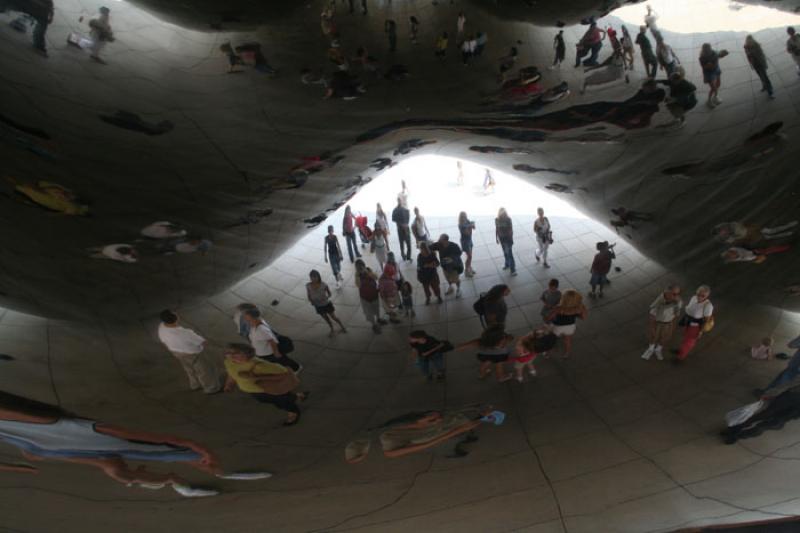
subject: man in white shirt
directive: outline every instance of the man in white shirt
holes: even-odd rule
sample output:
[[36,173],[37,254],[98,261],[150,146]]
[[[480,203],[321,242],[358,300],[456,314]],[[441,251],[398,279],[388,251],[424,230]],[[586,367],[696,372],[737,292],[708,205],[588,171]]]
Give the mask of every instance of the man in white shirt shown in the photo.
[[193,330],[179,326],[177,314],[170,310],[163,310],[160,316],[162,322],[159,326],[158,333],[159,339],[182,365],[188,377],[191,390],[203,389],[206,394],[213,394],[222,391],[222,375],[219,369],[202,354],[207,341]]
[[298,374],[302,369],[302,365],[288,357],[289,356],[280,352],[277,336],[262,317],[261,312],[256,308],[244,310],[243,315],[244,318],[250,326],[249,340],[255,351],[255,356],[260,359],[285,366]]
[[642,355],[642,359],[648,360],[654,354],[658,360],[663,360],[662,352],[663,346],[669,343],[674,333],[674,327],[680,315],[682,306],[682,300],[680,296],[680,288],[676,285],[669,285],[654,301],[650,306],[649,313],[648,334],[650,343],[647,349]]

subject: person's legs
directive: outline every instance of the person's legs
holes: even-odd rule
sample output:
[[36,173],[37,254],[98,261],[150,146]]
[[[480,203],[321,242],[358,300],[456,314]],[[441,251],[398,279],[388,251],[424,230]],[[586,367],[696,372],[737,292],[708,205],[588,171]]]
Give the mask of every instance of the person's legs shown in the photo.
[[767,92],[769,96],[773,96],[773,87],[771,82],[765,69],[761,68],[755,70],[760,79],[762,84],[762,90]]
[[432,279],[431,283],[431,287],[432,291],[437,297],[437,298],[441,304],[442,298],[440,288],[440,282],[438,278],[438,276],[437,276]]
[[479,378],[483,378],[487,376],[487,375],[491,373],[491,362],[489,361],[481,361],[479,369]]
[[352,264],[354,263],[355,257],[354,252],[354,248],[356,253],[358,252],[357,247],[355,241],[355,234],[344,234],[348,251],[349,258]]
[[584,62],[584,64],[593,65],[597,63],[597,59],[600,51],[602,47],[602,42],[599,42],[591,47],[591,54],[588,60]]
[[469,275],[473,275],[474,273],[471,267],[472,261],[472,251],[471,249],[465,253],[467,258],[465,264],[465,270],[468,276]]
[[798,223],[797,221],[793,221],[786,224],[779,226],[769,228],[769,227],[762,228],[760,231],[763,237],[767,239],[773,239],[787,237],[792,235],[793,231],[786,231],[796,227]]
[[335,314],[336,313],[330,313],[330,315],[331,319],[337,323],[340,327],[341,332],[345,332],[347,331],[345,327],[341,321]]
[[422,284],[426,299],[426,305],[430,303],[431,293],[431,286],[430,282],[427,282]]
[[444,358],[444,354],[440,352],[435,352],[430,358],[436,371],[439,376],[444,376],[445,365]]
[[497,362],[495,365],[495,377],[498,382],[502,382],[506,381],[511,378],[506,372],[505,367],[505,363],[501,362]]
[[45,53],[46,49],[45,35],[48,27],[48,23],[46,18],[36,18],[36,24],[33,31],[32,35],[33,41],[33,46],[39,50]]
[[218,392],[222,386],[220,373],[213,363],[209,360],[204,352],[197,354],[192,363],[194,373],[200,385],[205,393],[210,394]]
[[565,335],[562,337],[563,341],[563,350],[562,357],[567,358],[571,355],[572,341],[572,335]]
[[172,352],[173,356],[180,362],[189,380],[190,390],[198,390],[201,386],[198,378],[195,372],[194,361],[196,354],[192,354],[177,352]]
[[329,318],[328,314],[321,314],[322,318],[323,318],[330,329],[331,333],[335,332],[334,331],[333,325],[330,318]]
[[682,342],[677,355],[677,359],[681,361],[685,360],[690,352],[695,346],[700,335],[701,328],[697,325],[693,325],[685,327]]

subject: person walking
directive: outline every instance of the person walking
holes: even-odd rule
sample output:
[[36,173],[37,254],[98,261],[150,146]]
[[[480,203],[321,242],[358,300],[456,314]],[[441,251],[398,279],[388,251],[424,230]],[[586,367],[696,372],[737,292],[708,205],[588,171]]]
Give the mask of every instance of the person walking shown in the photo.
[[684,314],[679,323],[683,328],[683,337],[680,347],[676,351],[676,363],[684,362],[704,332],[710,331],[714,324],[713,313],[714,307],[709,298],[711,291],[710,287],[706,285],[701,285],[692,297],[684,310]]
[[460,241],[461,249],[466,256],[465,269],[465,275],[468,277],[473,277],[476,272],[472,269],[473,249],[473,240],[472,236],[476,227],[475,222],[468,219],[466,212],[462,211],[459,215],[458,220],[458,226],[460,234]]
[[463,343],[454,349],[459,351],[470,348],[477,349],[476,357],[480,363],[478,379],[483,379],[491,373],[493,364],[497,382],[505,382],[513,377],[507,374],[505,368],[505,363],[512,354],[514,337],[506,332],[502,324],[496,324],[485,329],[479,338]]
[[363,15],[367,15],[368,13],[368,11],[367,0],[361,0],[362,14]]
[[504,265],[503,270],[510,270],[511,276],[516,276],[516,268],[513,253],[513,224],[511,219],[504,208],[501,207],[495,220],[496,234],[496,242],[501,245],[504,256]]
[[462,250],[457,244],[450,242],[448,234],[441,234],[438,241],[429,247],[432,250],[438,252],[440,264],[445,278],[448,283],[448,288],[445,294],[449,295],[454,292],[453,285],[457,286],[455,287],[456,299],[461,297],[460,275],[464,270],[464,266],[461,258]]
[[645,360],[649,360],[654,354],[659,361],[663,360],[662,350],[671,340],[683,305],[680,287],[676,285],[668,285],[649,307],[648,331],[649,345],[641,357]]
[[545,324],[549,324],[549,318],[553,311],[559,304],[561,300],[562,294],[559,288],[559,279],[551,279],[546,290],[541,294],[540,299],[543,305],[540,314]]
[[562,358],[570,358],[572,347],[572,339],[576,330],[576,323],[578,318],[586,320],[588,316],[588,312],[583,303],[582,295],[578,292],[572,289],[567,289],[562,295],[560,302],[551,312],[545,321],[552,322],[552,332],[563,340],[563,347]]
[[548,218],[544,216],[544,210],[540,206],[537,210],[537,217],[534,223],[533,229],[536,239],[538,248],[535,252],[536,263],[539,263],[541,259],[544,268],[550,268],[547,259],[548,249],[552,241],[552,233],[550,223]]
[[293,392],[299,387],[300,383],[296,375],[281,365],[257,359],[254,348],[245,344],[233,343],[226,348],[224,363],[227,374],[224,390],[228,393],[236,387],[259,402],[271,404],[288,414],[283,426],[293,426],[300,420],[300,410],[297,403],[305,401],[310,394],[306,392]]
[[713,49],[709,43],[704,43],[701,48],[699,59],[703,74],[703,80],[709,87],[707,106],[713,108],[722,103],[718,95],[721,84],[721,70],[719,64],[719,59],[728,55],[725,50],[718,52]]
[[639,46],[642,59],[647,77],[651,79],[655,78],[658,68],[658,63],[657,58],[652,48],[652,44],[646,34],[647,28],[646,26],[640,26],[640,31],[636,38],[635,43]]
[[634,70],[634,61],[635,51],[634,42],[626,26],[622,24],[622,34],[623,32],[622,44],[623,58],[625,62],[626,69],[630,70]]
[[[599,53],[602,48],[604,40],[606,36],[606,32],[602,29],[598,28],[596,22],[592,22],[582,38],[580,42],[581,47],[584,52],[590,52],[590,56],[589,59],[583,61],[583,66],[595,66],[598,64],[597,60]],[[580,58],[578,56],[575,67],[581,66]]]
[[457,186],[463,186],[464,184],[464,178],[463,165],[462,161],[458,160],[456,161],[457,171],[456,182]]
[[553,62],[550,69],[557,68],[561,69],[561,65],[565,58],[565,44],[563,36],[563,30],[559,30],[559,31],[554,38],[553,43],[553,47],[555,55]]
[[355,217],[352,213],[351,207],[348,204],[345,209],[343,220],[343,227],[342,232],[347,244],[348,253],[351,263],[354,263],[355,259],[361,257],[360,251],[359,251],[356,238],[356,230]]
[[761,81],[762,85],[761,92],[767,92],[770,99],[774,98],[773,86],[767,72],[768,66],[765,54],[759,42],[756,41],[752,35],[748,35],[745,39],[744,48],[746,56],[751,67],[756,73]]
[[463,12],[459,12],[457,19],[457,39],[462,40],[464,36],[464,33],[466,21],[466,17]]
[[335,313],[335,309],[331,301],[331,292],[327,284],[322,281],[318,270],[311,270],[309,274],[310,281],[306,285],[307,298],[314,307],[315,311],[325,320],[330,329],[329,336],[333,337],[335,333],[332,321],[335,321],[339,325],[341,333],[347,333],[346,329]]
[[207,394],[214,394],[221,391],[222,386],[220,373],[212,361],[203,353],[208,341],[191,329],[182,327],[179,323],[179,316],[172,310],[163,310],[160,315],[161,323],[158,329],[158,338],[181,364],[189,380],[190,389],[194,391],[202,388],[203,392]]
[[400,291],[401,302],[405,317],[411,318],[415,317],[415,312],[413,306],[413,287],[409,281],[402,281]]
[[278,336],[267,323],[263,318],[262,313],[256,308],[245,310],[243,315],[250,327],[250,332],[248,338],[257,358],[284,366],[296,373],[300,373],[303,368],[301,364],[289,357],[287,353],[282,353],[279,344]]
[[397,317],[400,301],[398,283],[392,272],[393,269],[387,268],[380,276],[378,280],[378,288],[380,299],[384,309],[388,316],[391,323],[396,324],[401,322]]
[[396,225],[402,260],[411,261],[411,239],[409,222],[410,220],[410,212],[403,204],[400,198],[398,198],[397,205],[392,212],[392,220]]
[[424,330],[415,330],[410,333],[408,341],[412,350],[410,357],[414,361],[428,381],[433,381],[435,372],[437,381],[441,382],[445,380],[445,364],[444,353],[448,346],[451,350],[453,346],[444,341],[441,341],[429,335]]
[[489,194],[490,192],[494,192],[494,190],[496,183],[494,178],[490,170],[486,167],[485,172],[484,180],[483,184],[484,194]]
[[330,224],[327,229],[328,233],[324,240],[324,244],[323,253],[325,262],[330,264],[336,283],[336,288],[340,290],[342,281],[341,268],[341,263],[343,259],[343,254],[337,237],[334,233],[334,227]]
[[671,46],[666,44],[662,36],[658,33],[654,33],[656,41],[656,56],[659,64],[665,71],[668,77],[672,75],[680,64],[680,63]]
[[389,52],[396,52],[397,38],[397,25],[395,21],[391,19],[386,19],[384,26],[384,30],[387,35],[389,46]]
[[100,57],[100,53],[106,43],[114,41],[113,32],[110,23],[110,9],[104,6],[99,8],[99,16],[89,21],[90,33],[92,42],[90,58],[96,62],[105,65],[105,61]]
[[387,261],[387,256],[389,249],[388,241],[385,230],[376,224],[376,229],[373,231],[371,239],[371,250],[374,254],[379,264],[379,271],[382,272]]
[[28,13],[36,22],[35,26],[32,33],[33,47],[44,57],[48,57],[46,42],[45,38],[48,27],[52,23],[54,14],[54,7],[53,0],[35,0],[30,2],[30,7]]
[[388,237],[389,232],[389,228],[388,219],[386,214],[382,208],[381,204],[377,202],[376,207],[375,229],[382,229]]
[[430,241],[430,234],[424,217],[420,213],[419,208],[415,206],[414,211],[415,216],[411,228],[417,247],[419,248],[421,243],[426,243]]
[[435,44],[435,56],[441,60],[445,60],[449,41],[448,33],[445,30],[441,35],[437,37]]
[[431,293],[435,294],[439,303],[443,303],[440,290],[440,282],[437,269],[441,265],[436,256],[430,249],[427,242],[420,242],[419,247],[419,252],[417,258],[417,279],[422,284],[426,298],[425,304],[430,305]]
[[[608,283],[607,275],[610,271],[612,262],[616,257],[613,249],[615,245],[611,245],[606,241],[597,243],[596,248],[598,252],[595,255],[590,270],[591,277],[590,282],[591,289],[590,296],[594,298],[598,296],[602,298],[604,286]],[[599,293],[596,291],[599,286]]]
[[410,35],[410,39],[413,44],[417,44],[417,38],[419,27],[419,20],[414,16],[409,16]]
[[787,30],[788,37],[786,47],[787,52],[792,58],[796,64],[798,75],[800,75],[800,35],[797,34],[794,27],[788,27]]
[[247,310],[254,309],[259,309],[254,303],[244,302],[236,306],[233,317],[233,321],[236,326],[238,335],[243,338],[249,340],[250,329],[250,325],[245,319],[244,314]]
[[360,259],[355,262],[356,269],[355,278],[355,282],[358,289],[362,310],[366,319],[371,324],[374,333],[381,333],[381,325],[386,324],[386,321],[380,318],[380,302],[377,277],[375,273],[365,265],[364,261]]

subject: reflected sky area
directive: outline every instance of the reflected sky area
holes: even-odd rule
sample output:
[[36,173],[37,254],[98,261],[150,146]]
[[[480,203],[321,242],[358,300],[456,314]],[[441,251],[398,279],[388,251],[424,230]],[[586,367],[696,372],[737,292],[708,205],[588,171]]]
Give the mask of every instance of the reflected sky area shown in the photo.
[[705,0],[701,2],[694,0],[653,0],[645,4],[627,5],[611,13],[625,22],[637,25],[643,24],[647,5],[651,6],[658,16],[657,21],[658,27],[664,30],[677,33],[705,33],[725,31],[742,32],[755,32],[766,29],[800,24],[800,15],[794,14],[763,6],[734,2],[727,0]]

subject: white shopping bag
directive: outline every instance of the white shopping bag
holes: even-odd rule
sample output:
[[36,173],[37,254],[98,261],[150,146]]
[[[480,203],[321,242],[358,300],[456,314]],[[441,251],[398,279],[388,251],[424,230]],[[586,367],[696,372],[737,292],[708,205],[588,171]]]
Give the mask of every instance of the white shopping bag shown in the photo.
[[730,427],[744,423],[757,413],[762,410],[766,403],[763,399],[728,412],[725,417],[728,427]]

